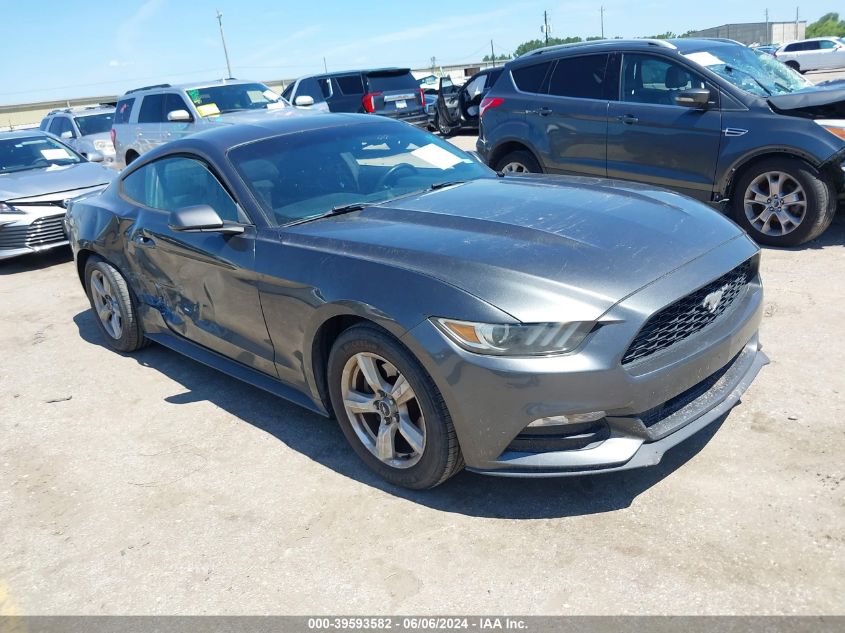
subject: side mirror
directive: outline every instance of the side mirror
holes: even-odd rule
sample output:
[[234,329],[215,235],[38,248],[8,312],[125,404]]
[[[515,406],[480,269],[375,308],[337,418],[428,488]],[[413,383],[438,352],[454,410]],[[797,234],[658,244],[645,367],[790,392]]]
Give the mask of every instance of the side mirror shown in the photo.
[[306,107],[313,106],[315,102],[313,97],[308,95],[301,95],[294,98],[294,105],[300,107]]
[[65,140],[74,138],[74,134],[71,130],[67,130],[62,132],[61,131],[60,138]]
[[168,224],[171,229],[175,231],[196,232],[217,232],[225,234],[232,234],[243,233],[243,226],[225,223],[214,209],[208,205],[196,205],[179,209],[171,212]]
[[171,122],[190,122],[194,119],[188,111],[183,109],[181,109],[172,111],[167,114],[167,120]]
[[708,104],[710,100],[710,91],[703,88],[691,88],[680,92],[675,97],[676,104],[681,106],[704,109]]
[[96,151],[92,151],[87,153],[86,157],[89,162],[99,163],[104,161],[104,157],[102,153]]

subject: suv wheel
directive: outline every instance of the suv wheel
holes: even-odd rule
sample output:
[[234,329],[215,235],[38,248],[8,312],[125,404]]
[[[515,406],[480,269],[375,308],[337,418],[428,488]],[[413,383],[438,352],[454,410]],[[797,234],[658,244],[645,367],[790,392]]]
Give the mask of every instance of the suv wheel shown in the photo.
[[333,346],[328,363],[328,379],[332,408],[344,434],[354,450],[370,469],[392,484],[414,489],[425,489],[439,485],[463,468],[463,461],[451,418],[442,397],[431,379],[413,356],[387,333],[368,325],[357,325],[343,332]]
[[498,161],[495,166],[495,170],[506,174],[511,173],[543,173],[542,169],[537,161],[531,153],[525,150],[517,150],[507,154]]
[[733,219],[749,233],[758,243],[776,246],[795,246],[816,238],[827,229],[835,214],[837,201],[834,187],[814,169],[802,161],[790,158],[772,158],[756,164],[740,176],[733,190],[731,207]]

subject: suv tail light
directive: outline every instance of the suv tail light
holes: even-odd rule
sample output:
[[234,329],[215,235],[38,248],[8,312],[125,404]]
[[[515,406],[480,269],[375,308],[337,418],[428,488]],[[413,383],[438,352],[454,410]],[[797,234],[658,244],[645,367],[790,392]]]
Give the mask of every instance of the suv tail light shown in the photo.
[[420,102],[421,104],[424,108],[426,104],[425,98],[425,94],[424,90],[421,86],[419,90]]
[[114,128],[113,127],[110,131],[110,136],[112,143],[113,147],[115,144],[116,136],[116,132]]
[[504,103],[504,99],[499,97],[486,97],[481,101],[479,109],[479,117],[482,117],[487,110],[492,108],[496,108]]
[[383,92],[372,92],[364,95],[362,99],[362,103],[364,108],[366,112],[371,113],[375,113],[375,97],[380,96]]

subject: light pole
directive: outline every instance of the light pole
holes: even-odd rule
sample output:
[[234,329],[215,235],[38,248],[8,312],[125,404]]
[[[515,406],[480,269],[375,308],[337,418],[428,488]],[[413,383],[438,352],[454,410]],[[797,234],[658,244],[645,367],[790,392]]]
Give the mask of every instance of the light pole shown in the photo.
[[600,8],[601,31],[601,37],[604,38],[604,24],[603,19],[604,9],[603,4]]
[[216,17],[218,21],[219,25],[220,34],[226,61],[227,68],[228,78],[232,78],[232,73],[227,49],[222,25],[222,13],[218,10],[216,10]]

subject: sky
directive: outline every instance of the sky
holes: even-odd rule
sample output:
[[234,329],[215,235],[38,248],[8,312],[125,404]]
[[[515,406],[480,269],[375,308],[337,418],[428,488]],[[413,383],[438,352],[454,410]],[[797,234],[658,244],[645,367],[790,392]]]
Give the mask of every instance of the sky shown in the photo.
[[[548,10],[553,37],[600,35],[600,3],[499,0],[370,0],[363,2],[336,0],[126,0],[105,3],[86,0],[50,0],[44,3],[1,0],[3,44],[0,56],[0,105],[80,97],[114,95],[140,85],[210,80],[227,76],[216,13],[220,9],[233,75],[241,79],[278,80],[323,70],[324,59],[329,70],[379,66],[429,67],[433,56],[442,65],[477,61],[490,52],[491,39],[496,53],[511,52],[522,42],[540,37],[544,10]],[[636,37],[671,31],[678,33],[733,22],[764,21],[766,7],[771,21],[795,20],[796,3],[776,0],[738,3],[734,0],[687,2],[679,0],[604,0],[605,36]],[[835,0],[802,1],[799,18],[812,22],[838,6]]]

